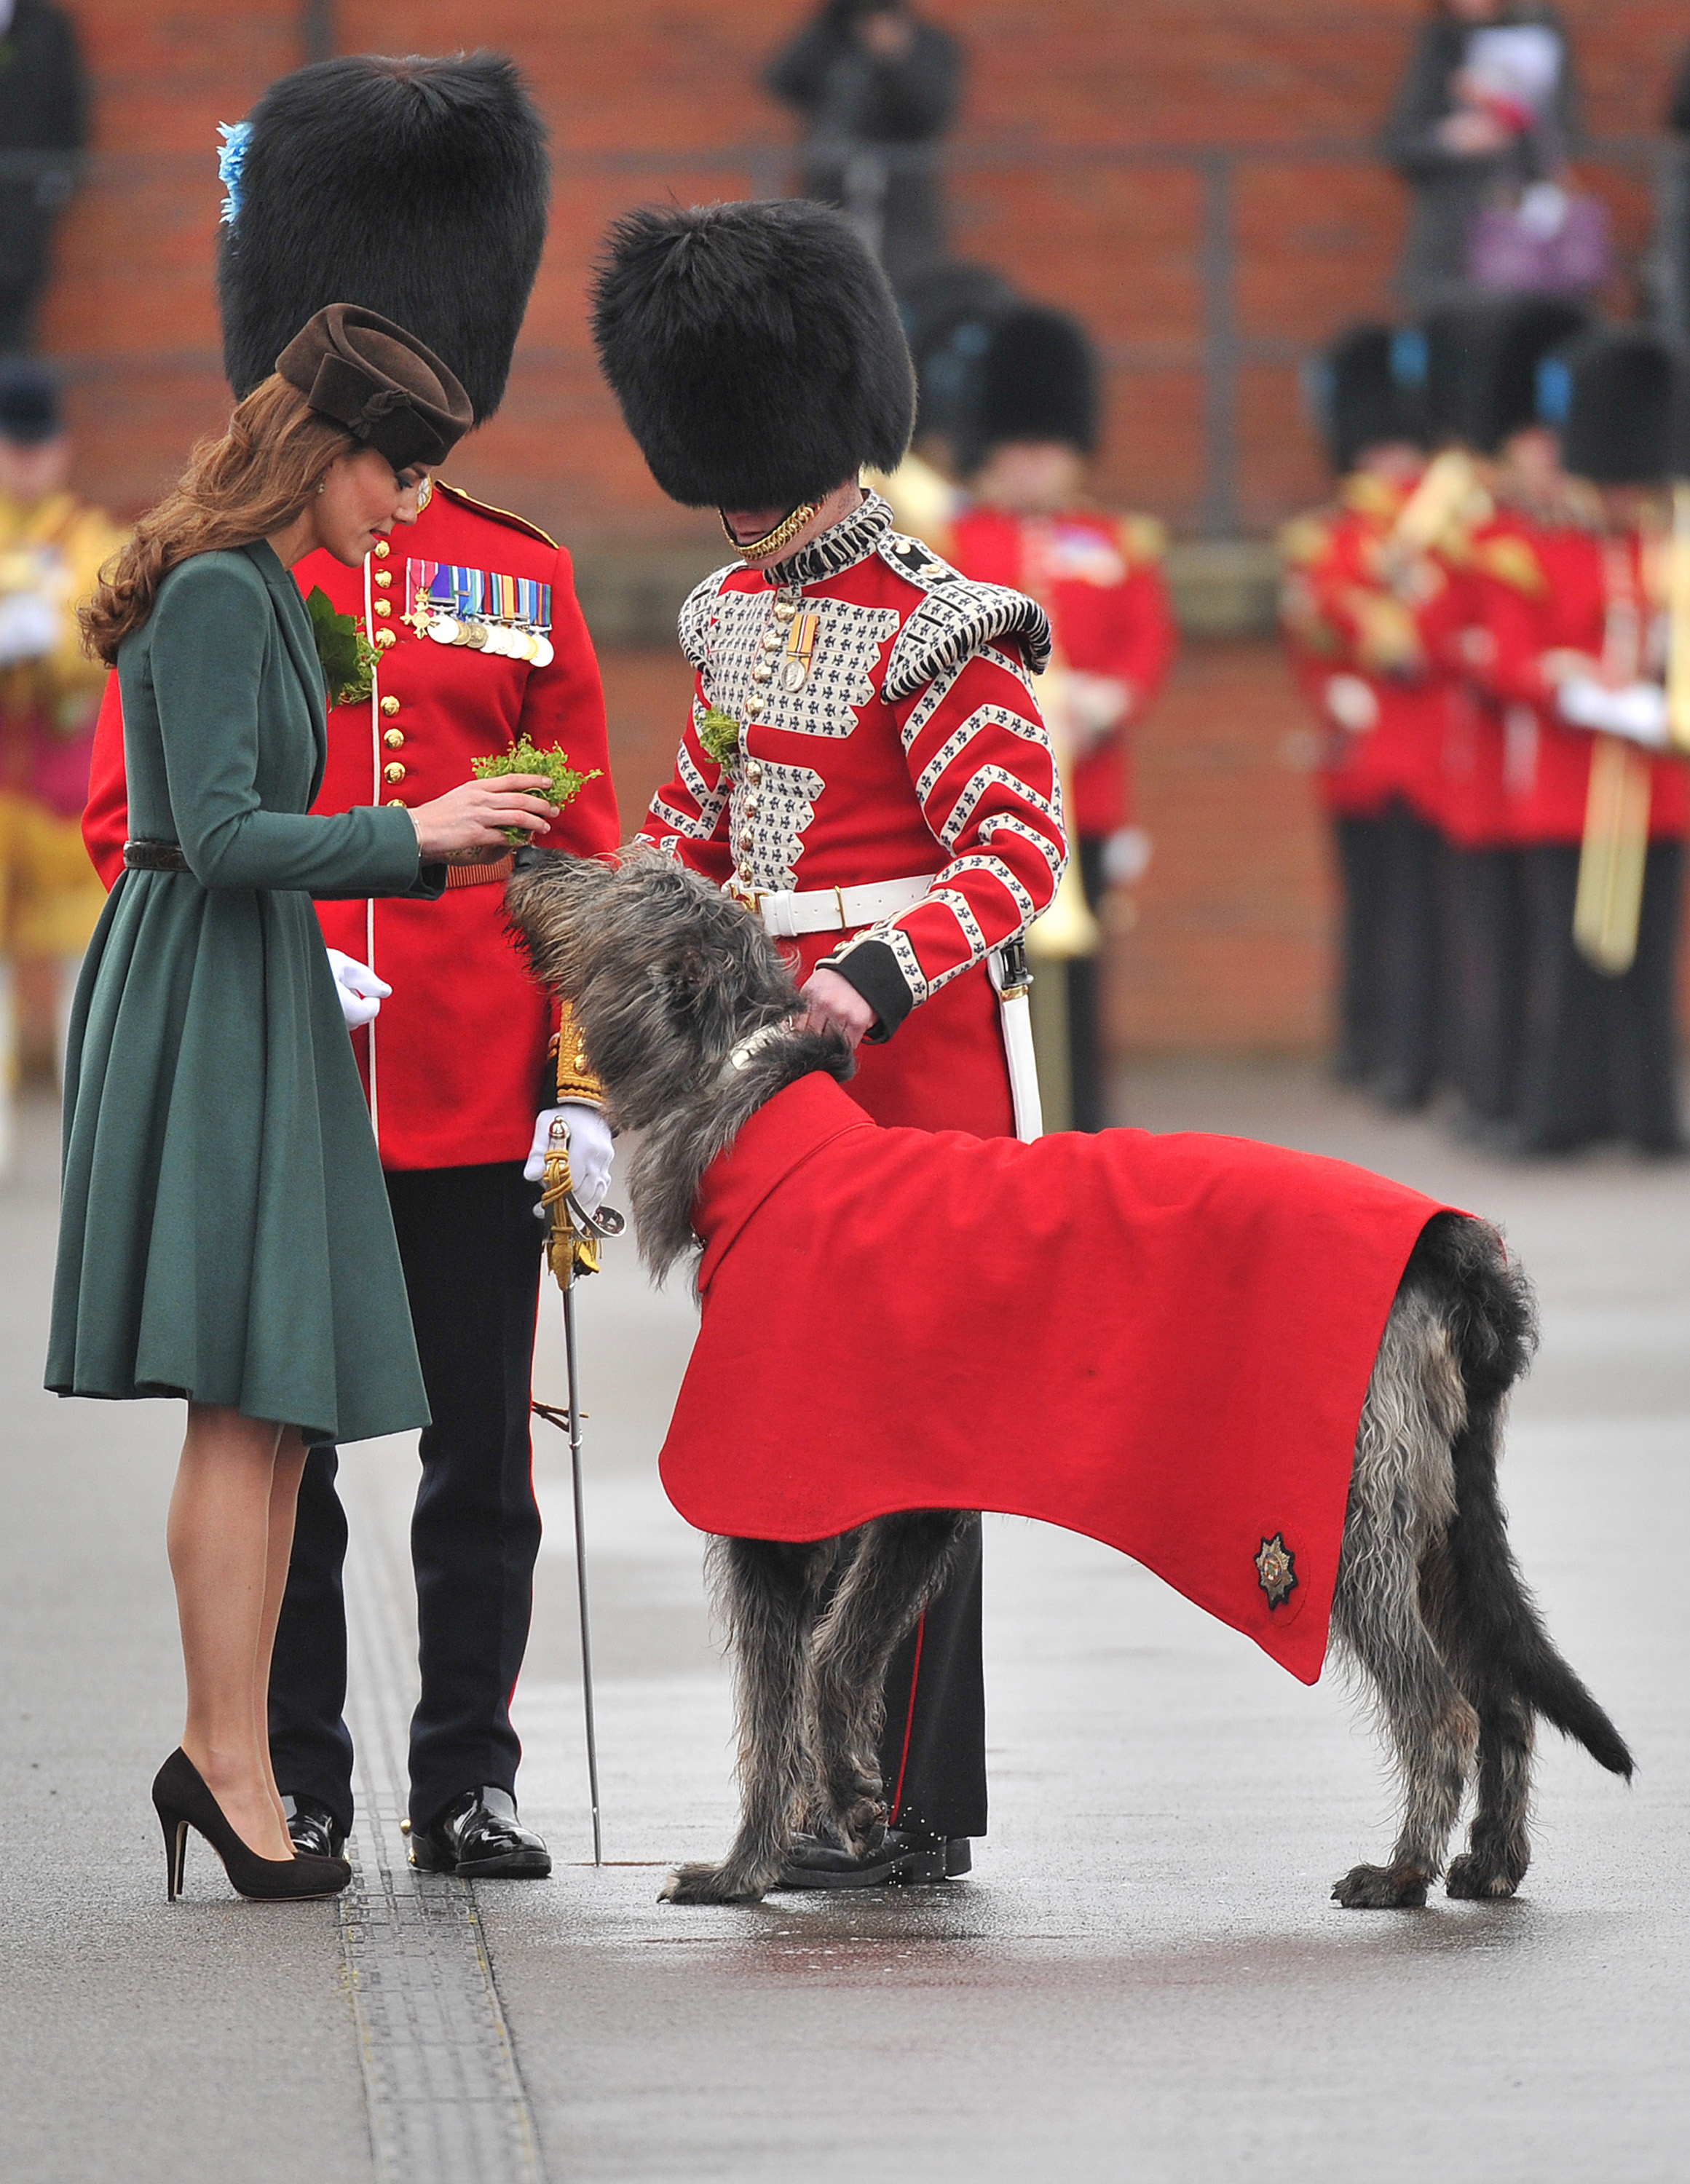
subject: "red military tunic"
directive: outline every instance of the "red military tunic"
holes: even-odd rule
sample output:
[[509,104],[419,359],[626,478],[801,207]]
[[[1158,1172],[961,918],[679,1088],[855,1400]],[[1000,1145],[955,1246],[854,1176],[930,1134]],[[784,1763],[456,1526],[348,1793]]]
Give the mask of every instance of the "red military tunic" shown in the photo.
[[1440,822],[1447,838],[1461,850],[1507,849],[1514,843],[1514,816],[1508,785],[1511,764],[1517,766],[1531,723],[1498,698],[1487,677],[1494,647],[1485,618],[1487,586],[1498,580],[1540,591],[1544,581],[1530,545],[1537,526],[1523,511],[1498,504],[1464,537],[1454,543],[1443,562],[1450,583],[1422,621],[1430,650],[1447,674],[1449,699],[1441,765]]
[[[1028,683],[1027,660],[1042,666],[1049,636],[1042,611],[1018,592],[967,582],[922,544],[894,532],[887,504],[871,494],[861,509],[767,575],[734,565],[705,580],[682,610],[681,644],[697,671],[695,701],[672,781],[654,800],[642,833],[703,874],[749,895],[821,892],[894,880],[928,879],[920,900],[865,927],[811,933],[791,943],[800,983],[823,960],[861,980],[889,1039],[862,1045],[851,1095],[881,1122],[1012,1134],[1010,1087],[986,956],[1021,933],[1051,900],[1067,852],[1051,749]],[[700,739],[711,710],[742,724],[727,766]]]
[[989,507],[967,509],[951,526],[951,557],[965,577],[1029,592],[1044,605],[1052,622],[1057,656],[1071,671],[1119,680],[1129,687],[1129,705],[1119,722],[1090,746],[1074,764],[1070,823],[1075,833],[1090,838],[1106,838],[1134,819],[1129,736],[1168,673],[1177,649],[1177,629],[1161,567],[1162,528],[1151,519],[1076,509],[1047,519],[1025,519]]
[[[1359,1417],[1386,1320],[1410,1253],[1436,1202],[1348,1164],[1230,1138],[1126,1131],[985,1144],[961,1133],[875,1128],[828,1077],[812,1075],[775,1095],[706,1173],[692,1217],[704,1244],[701,1326],[661,1457],[665,1487],[687,1521],[711,1534],[800,1540],[829,1536],[891,1512],[927,1507],[993,1510],[1063,1524],[1129,1553],[1308,1682],[1320,1674]],[[804,1397],[815,1385],[849,1389],[847,1416]],[[1274,1542],[1288,1553],[1294,1585],[1272,1585]]]
[[1281,536],[1286,570],[1281,619],[1295,673],[1329,733],[1320,776],[1323,800],[1336,816],[1374,818],[1398,797],[1435,825],[1442,816],[1442,767],[1451,685],[1436,657],[1433,632],[1446,609],[1447,572],[1434,556],[1417,554],[1399,572],[1393,566],[1392,529],[1408,493],[1364,472],[1344,480],[1338,508],[1298,519]]
[[[1638,615],[1638,674],[1659,674],[1664,664],[1658,619],[1659,585],[1649,543],[1636,535],[1612,543],[1587,530],[1568,526],[1523,532],[1514,568],[1492,565],[1481,577],[1483,621],[1490,643],[1480,674],[1498,704],[1513,710],[1514,737],[1505,777],[1513,838],[1525,844],[1576,844],[1583,838],[1594,735],[1561,719],[1545,656],[1569,650],[1600,661],[1606,644],[1613,592],[1607,550],[1617,550],[1624,602]],[[1681,758],[1654,757],[1651,766],[1650,836],[1656,839],[1680,839],[1690,822],[1690,771]]]
[[[613,849],[620,831],[609,772],[603,694],[591,641],[575,598],[569,554],[520,518],[486,508],[440,482],[414,526],[399,526],[361,567],[349,568],[320,551],[293,571],[304,594],[321,586],[337,609],[376,632],[381,655],[371,698],[329,710],[327,771],[315,809],[330,813],[373,802],[422,805],[470,778],[473,757],[507,750],[526,733],[538,748],[561,746],[580,771],[600,770],[542,842],[578,855]],[[394,989],[374,1025],[352,1034],[375,1113],[382,1164],[393,1169],[427,1169],[524,1160],[530,1146],[553,1013],[505,929],[501,867],[466,868],[440,902],[321,902],[317,906],[327,944],[369,963]],[[452,565],[550,585],[552,660],[546,667],[433,643],[404,619],[406,564],[416,560]],[[120,868],[127,822],[118,681],[111,677],[98,733],[84,838],[108,885]]]

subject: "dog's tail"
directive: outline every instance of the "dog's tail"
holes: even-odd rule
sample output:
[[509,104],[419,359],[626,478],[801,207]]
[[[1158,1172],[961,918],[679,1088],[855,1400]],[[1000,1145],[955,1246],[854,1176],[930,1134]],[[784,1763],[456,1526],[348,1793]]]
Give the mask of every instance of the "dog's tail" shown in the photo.
[[1553,1644],[1512,1553],[1498,1484],[1503,1411],[1509,1390],[1528,1365],[1537,1339],[1533,1296],[1522,1270],[1503,1255],[1495,1232],[1477,1221],[1440,1215],[1427,1227],[1410,1267],[1434,1286],[1449,1318],[1468,1399],[1468,1418],[1453,1447],[1458,1513],[1447,1542],[1451,1599],[1467,1680],[1483,1713],[1486,1684],[1498,1686],[1584,1747],[1605,1769],[1630,1780],[1633,1755],[1609,1718]]

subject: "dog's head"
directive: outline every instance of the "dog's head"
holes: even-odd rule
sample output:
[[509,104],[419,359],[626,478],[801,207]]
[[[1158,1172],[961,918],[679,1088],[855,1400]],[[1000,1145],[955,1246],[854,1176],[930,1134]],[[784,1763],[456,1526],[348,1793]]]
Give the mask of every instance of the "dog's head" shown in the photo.
[[591,1065],[604,1082],[611,1107],[623,1126],[644,1128],[716,1078],[736,1043],[751,1032],[793,1015],[800,1006],[795,983],[761,922],[722,891],[650,845],[634,844],[614,859],[579,859],[539,850],[523,850],[505,893],[506,911],[538,978],[572,1006]]

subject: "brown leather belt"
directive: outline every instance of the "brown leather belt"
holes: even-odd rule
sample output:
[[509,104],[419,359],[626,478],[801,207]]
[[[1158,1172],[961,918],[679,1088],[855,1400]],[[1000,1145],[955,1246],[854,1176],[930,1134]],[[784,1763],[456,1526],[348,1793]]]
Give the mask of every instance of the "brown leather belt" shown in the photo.
[[514,869],[514,855],[508,855],[490,864],[448,866],[446,883],[449,890],[505,882],[510,878]]
[[184,851],[178,844],[131,840],[124,845],[123,860],[125,869],[164,872],[188,872],[191,869]]

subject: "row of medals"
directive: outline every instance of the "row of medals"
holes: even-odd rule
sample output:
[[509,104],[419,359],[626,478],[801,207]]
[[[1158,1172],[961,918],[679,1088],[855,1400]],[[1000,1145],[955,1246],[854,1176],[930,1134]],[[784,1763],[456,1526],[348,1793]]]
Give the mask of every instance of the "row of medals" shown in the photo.
[[[544,667],[552,663],[555,649],[547,634],[532,627],[474,619],[441,608],[430,612],[423,627],[427,637],[438,644],[477,650],[491,656],[504,657]],[[419,610],[428,611],[420,599]]]
[[[789,694],[796,694],[806,682],[814,654],[819,616],[802,613],[802,592],[781,591],[771,603],[771,620],[761,639],[760,655],[752,665],[750,679],[753,687],[743,706],[747,725],[755,724],[767,705],[765,691],[778,673],[782,686]],[[783,666],[778,666],[778,657],[784,650],[788,655]]]

